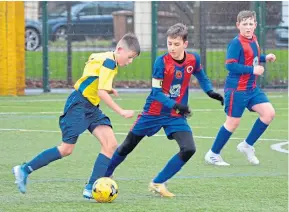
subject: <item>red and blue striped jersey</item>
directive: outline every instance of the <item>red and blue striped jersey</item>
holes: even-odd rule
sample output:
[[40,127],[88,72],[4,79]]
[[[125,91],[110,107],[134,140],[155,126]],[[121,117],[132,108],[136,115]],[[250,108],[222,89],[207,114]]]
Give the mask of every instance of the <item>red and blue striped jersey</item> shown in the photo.
[[252,39],[248,39],[243,36],[239,34],[239,35],[234,38],[229,44],[227,49],[226,62],[226,68],[229,72],[225,84],[225,89],[244,90],[252,89],[256,87],[257,76],[253,74],[254,66],[258,65],[262,62],[266,62],[265,55],[260,55],[260,48],[256,37],[254,34]]
[[[201,66],[200,57],[197,53],[193,53],[185,52],[185,56],[184,61],[180,64],[172,58],[170,54],[167,53],[157,58],[154,64],[152,78],[153,81],[152,86],[152,90],[146,100],[146,103],[144,107],[144,114],[155,115],[180,116],[172,107],[177,103],[187,105],[188,103],[189,85],[192,74],[197,78],[202,89],[206,92],[212,90],[212,85],[204,71]],[[157,86],[155,82],[159,83]]]

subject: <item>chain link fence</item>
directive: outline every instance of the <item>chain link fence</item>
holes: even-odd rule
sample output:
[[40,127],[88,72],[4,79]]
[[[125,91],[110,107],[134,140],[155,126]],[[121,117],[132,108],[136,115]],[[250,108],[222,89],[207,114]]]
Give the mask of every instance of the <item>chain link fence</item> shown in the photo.
[[[109,51],[113,50],[117,41],[128,31],[135,32],[140,39],[142,47],[141,56],[134,61],[130,66],[120,69],[116,81],[116,87],[150,87],[150,82],[153,52],[157,55],[166,52],[166,31],[170,25],[181,22],[187,25],[189,29],[189,50],[199,52],[201,56],[203,65],[208,75],[216,87],[222,88],[227,73],[224,66],[227,43],[238,34],[235,24],[237,15],[240,10],[255,10],[258,15],[258,28],[257,33],[263,53],[274,52],[278,58],[275,64],[266,65],[267,72],[265,76],[261,78],[260,82],[263,87],[287,87],[288,77],[288,15],[285,11],[286,3],[282,2],[184,2],[169,2],[161,1],[156,3],[156,11],[152,7],[151,2],[122,2],[118,1],[94,2],[52,2],[46,4],[48,36],[48,53],[47,57],[48,67],[49,87],[71,87],[76,80],[81,76],[87,58],[93,52]],[[27,87],[43,87],[43,50],[43,32],[43,6],[44,2],[25,2],[26,26],[26,67]],[[196,80],[193,79],[193,86],[197,86]],[[154,24],[157,34],[153,34]],[[287,29],[287,39],[285,35]]]

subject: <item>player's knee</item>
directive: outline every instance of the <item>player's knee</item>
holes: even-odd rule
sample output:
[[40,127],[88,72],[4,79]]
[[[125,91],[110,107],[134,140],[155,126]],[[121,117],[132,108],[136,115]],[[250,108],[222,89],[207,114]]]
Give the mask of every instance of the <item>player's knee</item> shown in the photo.
[[225,125],[224,125],[227,130],[231,132],[235,131],[236,127],[237,129],[240,123],[240,118],[230,118],[226,120]]
[[183,161],[186,162],[195,154],[196,150],[196,149],[195,145],[192,145],[192,146],[184,148],[180,151],[180,156]]
[[264,122],[267,124],[269,124],[275,117],[275,111],[273,107],[271,110],[268,110],[263,118]]
[[58,147],[58,149],[60,153],[61,156],[64,157],[71,155],[73,151],[73,147],[65,146],[62,145]]
[[143,137],[142,136],[138,136],[134,134],[131,132],[129,132],[129,133],[124,141],[118,148],[118,154],[122,156],[125,156],[129,154],[137,145]]
[[103,153],[108,156],[111,157],[117,148],[117,144],[118,146],[116,139],[115,141],[109,140],[111,141],[103,142],[107,145],[103,145],[102,148]]

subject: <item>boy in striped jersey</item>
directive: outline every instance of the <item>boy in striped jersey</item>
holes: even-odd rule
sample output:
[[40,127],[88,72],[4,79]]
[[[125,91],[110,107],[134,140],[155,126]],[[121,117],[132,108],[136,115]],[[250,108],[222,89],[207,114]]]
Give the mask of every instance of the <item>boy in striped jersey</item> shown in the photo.
[[273,54],[264,55],[260,54],[260,49],[257,38],[254,34],[254,31],[257,25],[256,18],[256,13],[253,11],[242,11],[238,14],[236,25],[240,32],[229,44],[227,49],[226,64],[226,68],[228,72],[224,90],[225,94],[225,111],[227,115],[225,123],[220,129],[212,146],[205,156],[205,161],[213,165],[226,166],[231,165],[223,160],[220,154],[222,149],[234,131],[238,126],[243,113],[246,107],[250,111],[258,112],[259,116],[247,138],[237,146],[237,150],[245,154],[249,162],[255,165],[259,164],[259,160],[255,155],[255,150],[253,146],[258,139],[264,132],[275,116],[275,111],[272,105],[269,101],[266,94],[256,85],[257,77],[262,75],[264,71],[264,67],[259,62],[274,62],[277,57]]
[[158,57],[154,64],[152,80],[152,88],[151,92],[147,98],[142,112],[138,117],[123,143],[118,147],[113,156],[105,176],[111,176],[116,168],[121,164],[145,136],[151,137],[163,128],[166,134],[168,139],[176,141],[179,147],[179,152],[174,155],[165,166],[152,181],[149,185],[149,190],[159,194],[164,197],[174,197],[175,195],[166,189],[166,181],[173,177],[189,160],[194,154],[196,149],[192,131],[187,122],[187,117],[191,112],[188,105],[189,95],[189,85],[192,74],[197,78],[201,88],[209,97],[219,101],[223,104],[223,98],[220,94],[213,91],[212,85],[202,67],[199,54],[195,52],[186,51],[188,44],[188,28],[184,25],[179,23],[170,27],[167,32],[167,42],[168,52]]

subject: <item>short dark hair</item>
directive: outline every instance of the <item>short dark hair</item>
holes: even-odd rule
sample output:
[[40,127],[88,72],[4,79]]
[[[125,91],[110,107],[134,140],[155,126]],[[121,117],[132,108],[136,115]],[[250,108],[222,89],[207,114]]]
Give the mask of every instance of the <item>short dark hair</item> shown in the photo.
[[138,55],[140,55],[140,45],[137,37],[132,33],[128,33],[124,35],[118,43],[119,46],[119,44],[121,45],[125,45],[126,48],[134,52]]
[[167,37],[175,38],[180,37],[184,40],[182,41],[187,41],[188,37],[188,29],[185,25],[181,23],[178,23],[174,25],[169,28],[167,32]]
[[243,10],[244,11],[240,11],[237,16],[237,22],[239,23],[245,19],[245,20],[249,18],[254,18],[256,23],[256,13],[255,11]]

